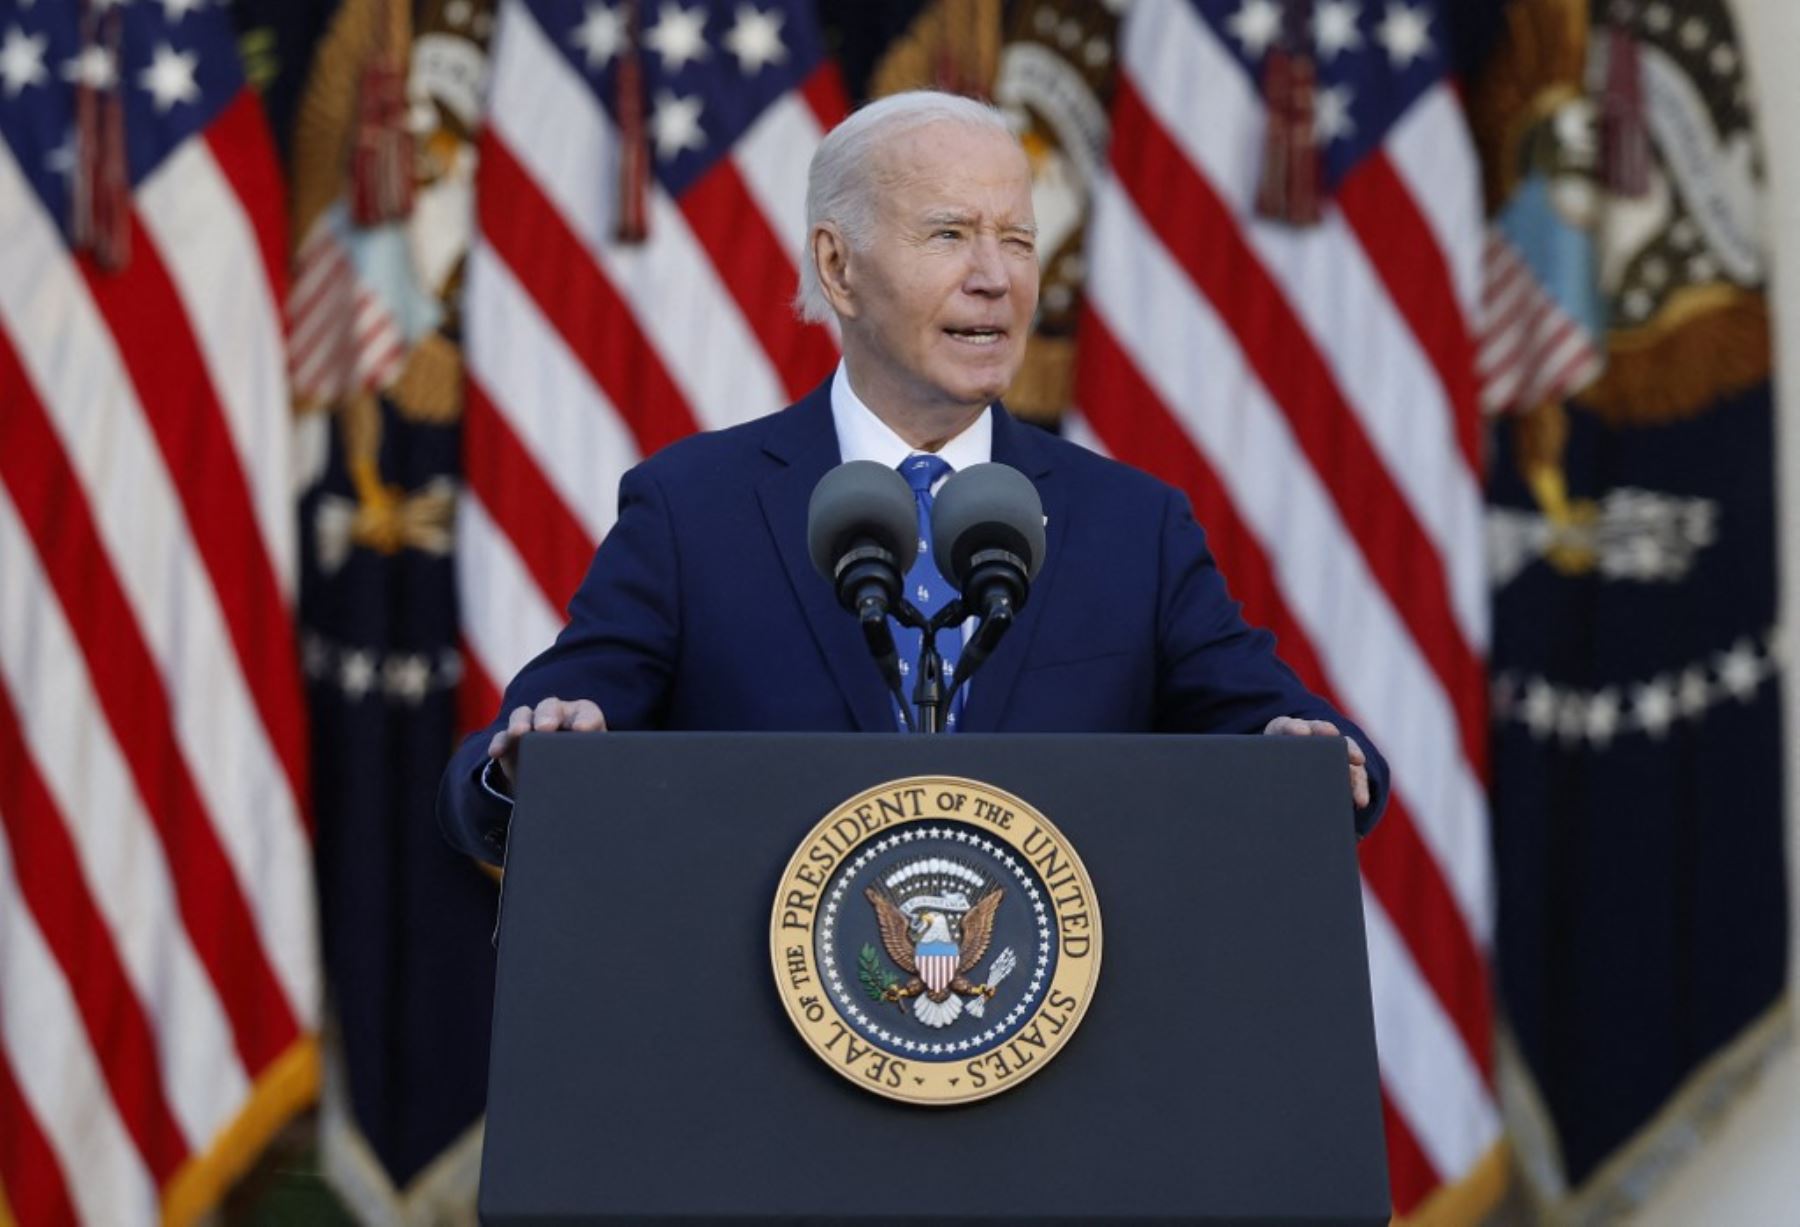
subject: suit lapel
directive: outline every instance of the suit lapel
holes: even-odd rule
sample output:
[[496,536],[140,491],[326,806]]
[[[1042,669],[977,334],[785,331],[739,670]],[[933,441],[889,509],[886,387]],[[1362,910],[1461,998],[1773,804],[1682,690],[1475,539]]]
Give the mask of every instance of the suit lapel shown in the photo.
[[998,405],[994,408],[993,460],[1018,469],[1033,481],[1042,501],[1047,522],[1045,562],[1033,584],[1024,609],[1001,645],[970,681],[970,694],[963,716],[963,732],[991,732],[1000,730],[1015,682],[1050,599],[1059,571],[1057,563],[1065,533],[1068,492],[1065,482],[1057,480],[1049,450],[1035,428],[1017,422]]
[[855,618],[837,603],[830,585],[813,569],[806,546],[807,510],[815,483],[839,461],[839,449],[830,411],[829,381],[804,399],[773,418],[763,446],[765,451],[783,465],[759,483],[758,494],[764,516],[800,607],[832,675],[861,731],[894,732],[895,718],[879,670],[867,651]]

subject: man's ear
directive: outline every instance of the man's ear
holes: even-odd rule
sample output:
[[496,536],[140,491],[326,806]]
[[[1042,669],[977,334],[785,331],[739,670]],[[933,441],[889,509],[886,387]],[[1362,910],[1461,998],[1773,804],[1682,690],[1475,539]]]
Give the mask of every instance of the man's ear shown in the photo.
[[836,222],[824,221],[815,225],[810,238],[810,252],[823,292],[834,311],[841,318],[854,319],[858,313],[855,296],[851,287],[851,246]]

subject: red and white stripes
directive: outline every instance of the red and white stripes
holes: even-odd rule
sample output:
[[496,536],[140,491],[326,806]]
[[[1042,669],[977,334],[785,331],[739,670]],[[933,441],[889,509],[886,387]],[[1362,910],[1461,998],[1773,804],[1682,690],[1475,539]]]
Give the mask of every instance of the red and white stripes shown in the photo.
[[0,1187],[21,1222],[133,1223],[194,1218],[283,1116],[310,1094],[319,991],[306,784],[305,716],[291,619],[295,572],[288,395],[280,320],[283,252],[281,186],[255,99],[246,93],[140,186],[132,201],[129,261],[114,273],[74,259],[10,151],[0,151],[0,404],[0,781],[0,1121]]
[[1292,229],[1254,218],[1261,98],[1213,33],[1187,4],[1151,4],[1133,10],[1123,26],[1110,174],[1098,187],[1088,245],[1088,315],[1080,338],[1078,396],[1085,424],[1107,451],[1187,489],[1247,616],[1276,630],[1284,658],[1367,729],[1395,766],[1390,811],[1362,852],[1371,967],[1396,1206],[1403,1214],[1481,1165],[1500,1138],[1492,1086],[1486,954],[1493,910],[1485,792],[1487,593],[1482,562],[1478,430],[1470,320],[1479,286],[1480,207],[1475,162],[1453,94],[1442,84],[1419,99],[1385,144],[1346,177],[1316,228]]
[[1604,367],[1604,355],[1596,348],[1593,336],[1552,297],[1511,242],[1498,228],[1489,228],[1483,253],[1484,287],[1481,303],[1479,366],[1483,408],[1491,414],[1526,413],[1549,401],[1561,401],[1595,380]]
[[466,299],[468,386],[465,456],[467,488],[458,529],[463,628],[471,660],[468,685],[474,707],[551,640],[596,544],[614,520],[618,477],[642,457],[689,433],[750,420],[794,400],[829,372],[837,351],[827,330],[797,322],[789,308],[803,228],[805,172],[815,146],[845,110],[830,67],[820,67],[801,90],[782,97],[678,200],[653,182],[647,200],[648,240],[629,247],[615,242],[618,201],[605,187],[618,156],[619,133],[597,99],[523,3],[505,3],[497,27],[477,186],[477,237],[469,259]]

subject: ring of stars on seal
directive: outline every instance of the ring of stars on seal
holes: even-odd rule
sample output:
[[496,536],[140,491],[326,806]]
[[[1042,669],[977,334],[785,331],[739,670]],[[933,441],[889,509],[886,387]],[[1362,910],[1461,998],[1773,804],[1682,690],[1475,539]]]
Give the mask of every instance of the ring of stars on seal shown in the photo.
[[857,1086],[891,1098],[922,1104],[958,1104],[1001,1093],[1038,1072],[1064,1046],[1084,1015],[1097,979],[1101,949],[1100,913],[1088,873],[1062,833],[1031,804],[991,786],[958,777],[924,776],[891,781],[854,796],[825,816],[805,837],[783,873],[771,919],[771,954],[776,983],[790,1018],[816,1056]]

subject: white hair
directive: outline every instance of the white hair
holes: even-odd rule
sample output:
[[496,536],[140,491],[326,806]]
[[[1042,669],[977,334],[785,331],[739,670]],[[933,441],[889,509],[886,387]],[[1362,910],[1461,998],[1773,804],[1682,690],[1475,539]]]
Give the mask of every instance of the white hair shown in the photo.
[[874,224],[876,185],[873,163],[877,151],[889,141],[934,123],[947,122],[1001,132],[1016,143],[1017,139],[1002,110],[965,96],[927,89],[896,93],[863,106],[829,132],[818,145],[809,167],[806,200],[806,231],[800,262],[800,280],[794,306],[803,319],[824,324],[832,319],[833,311],[821,285],[813,254],[812,236],[820,223],[835,223],[853,249],[865,246]]

